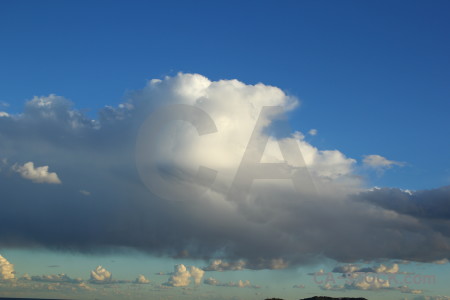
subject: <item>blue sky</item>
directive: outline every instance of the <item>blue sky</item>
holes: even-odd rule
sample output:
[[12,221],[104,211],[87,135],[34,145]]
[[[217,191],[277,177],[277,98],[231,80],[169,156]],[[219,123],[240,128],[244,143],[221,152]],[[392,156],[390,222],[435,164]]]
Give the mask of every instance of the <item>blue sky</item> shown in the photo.
[[[31,247],[9,242],[10,235],[0,235],[0,254],[16,265],[17,274],[43,275],[54,271],[45,266],[57,264],[51,260],[66,261],[64,272],[74,277],[85,277],[99,264],[113,266],[111,261],[118,261],[117,254],[95,254],[94,258],[80,253],[102,234],[132,231],[125,224],[134,223],[118,212],[141,206],[138,201],[129,205],[118,198],[108,203],[104,199],[122,196],[131,198],[142,191],[135,191],[134,171],[114,163],[129,156],[118,154],[122,146],[109,138],[115,135],[131,148],[135,142],[124,123],[115,123],[108,128],[102,117],[114,118],[131,113],[118,105],[129,102],[138,108],[143,98],[156,92],[148,88],[150,79],[164,80],[159,92],[173,96],[177,88],[201,85],[204,79],[188,74],[200,74],[210,82],[237,79],[253,92],[253,85],[263,83],[265,97],[270,98],[270,85],[286,93],[278,100],[284,105],[290,95],[301,105],[288,112],[290,128],[303,133],[305,145],[342,154],[337,163],[323,153],[323,163],[316,169],[332,167],[331,174],[344,173],[339,183],[346,182],[345,190],[384,187],[422,191],[424,196],[410,197],[414,205],[435,196],[424,191],[433,189],[438,193],[450,185],[450,129],[448,118],[450,107],[450,1],[232,1],[222,2],[200,1],[80,1],[1,1],[0,6],[0,112],[8,113],[8,117],[0,117],[0,157],[6,163],[0,164],[5,210],[19,219],[34,218],[33,211],[19,212],[13,202],[36,194],[38,205],[50,205],[59,211],[104,211],[108,218],[117,217],[119,221],[111,230],[95,229],[90,238],[74,243],[53,243],[51,237],[13,223],[8,231],[28,241],[31,236],[43,248],[70,250],[75,253],[41,250],[43,264],[25,263],[34,253]],[[247,278],[264,288],[245,291],[255,299],[270,296],[296,297],[291,287],[296,281],[312,288],[311,293],[324,292],[312,284],[307,274],[322,269],[330,272],[343,256],[332,252],[332,261],[297,264],[283,271],[266,270],[219,273],[223,282]],[[144,255],[154,270],[145,272],[131,255],[119,256],[126,262],[115,270],[116,278],[131,279],[142,273],[152,280],[152,292],[165,295],[155,287],[168,279],[153,274],[161,271],[170,272],[178,262],[199,267],[209,263],[200,259],[202,252],[186,261],[171,258],[166,246]],[[48,126],[38,120],[40,103],[50,103],[55,114],[63,114],[58,123],[73,116],[65,99],[69,99],[80,116],[74,122],[96,119],[105,131],[100,135],[79,135],[70,131],[59,132],[56,128],[66,128],[60,123]],[[434,230],[439,226],[428,222],[431,215],[441,212],[445,215],[442,226],[446,228],[448,190],[436,203],[421,209],[428,214],[425,219],[419,218],[418,213],[386,191],[374,192],[373,203],[407,217],[415,217]],[[34,161],[35,167],[47,166],[61,178],[59,185],[46,178],[47,185],[24,181],[27,161]],[[375,291],[348,290],[346,292],[382,298],[387,292],[398,298],[411,295],[389,290]],[[440,275],[449,270],[447,265],[425,264],[413,269]],[[203,231],[192,220],[200,213],[192,207],[192,219],[173,227],[184,226],[202,238]],[[145,253],[149,249],[130,239],[117,241],[117,246],[135,248]],[[424,288],[426,295],[450,295],[442,281],[438,287]],[[439,247],[434,258],[417,253],[418,260],[430,262],[450,256]],[[171,206],[165,205],[154,211],[173,221],[182,213],[170,212]],[[387,165],[363,163],[367,155],[380,155]],[[224,290],[223,297],[242,296],[244,292],[222,287],[213,287]],[[53,205],[52,198],[63,197],[75,202]],[[94,165],[99,173],[84,175],[82,169]],[[381,263],[370,253],[358,261],[374,258],[367,266]],[[279,276],[289,277],[287,286],[273,281]],[[94,243],[94,251],[115,243],[105,242]],[[233,106],[217,95],[224,111]],[[71,227],[61,233],[77,235]],[[210,162],[222,159],[211,153]],[[97,186],[90,185],[93,177],[99,180]],[[109,152],[108,147],[119,147],[116,153]],[[317,129],[317,135],[307,134],[310,129]],[[447,238],[447,228],[438,233]],[[41,226],[48,231],[54,223]],[[154,255],[163,250],[163,259]],[[51,93],[65,98],[50,98]],[[41,101],[30,102],[36,95]],[[121,186],[116,190],[108,190],[112,186]],[[79,149],[75,154],[66,149]],[[234,254],[226,258],[240,259]],[[105,106],[114,107],[106,113]],[[170,81],[166,76],[180,80]],[[80,196],[79,189],[87,192]]]
[[324,147],[340,149],[354,157],[375,152],[409,163],[408,167],[376,181],[380,184],[413,189],[432,188],[449,183],[448,131],[447,118],[450,89],[448,83],[450,67],[448,29],[448,1],[436,1],[429,5],[421,1],[399,1],[370,3],[366,1],[292,1],[279,4],[274,1],[220,2],[197,1],[193,3],[132,1],[97,1],[87,4],[66,1],[2,2],[0,27],[2,39],[0,79],[2,83],[0,99],[11,104],[11,111],[21,111],[24,100],[36,95],[59,94],[74,101],[77,107],[93,114],[101,107],[122,102],[125,92],[143,87],[147,79],[176,74],[180,71],[199,73],[215,80],[236,78],[250,84],[261,82],[279,87],[303,100],[303,105],[294,116],[294,127],[304,130],[317,126],[322,135],[315,142]]

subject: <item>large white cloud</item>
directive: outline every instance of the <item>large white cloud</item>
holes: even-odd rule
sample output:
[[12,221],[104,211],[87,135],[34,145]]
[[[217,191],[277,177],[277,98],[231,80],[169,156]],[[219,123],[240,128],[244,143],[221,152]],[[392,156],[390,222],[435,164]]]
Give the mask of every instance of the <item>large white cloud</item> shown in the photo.
[[[212,81],[198,74],[180,74],[160,80],[151,80],[143,89],[130,93],[126,102],[116,107],[106,107],[100,111],[97,120],[93,120],[74,108],[70,101],[60,96],[36,97],[26,103],[23,113],[0,118],[0,158],[12,162],[33,162],[37,166],[49,166],[64,180],[64,184],[51,188],[12,176],[2,168],[0,184],[2,199],[0,214],[0,246],[42,246],[83,251],[101,250],[110,247],[129,247],[157,254],[179,257],[179,253],[187,253],[184,257],[214,259],[233,262],[243,260],[246,268],[283,268],[292,263],[309,262],[324,256],[346,262],[361,259],[390,258],[431,261],[448,257],[450,227],[443,220],[450,212],[435,207],[447,207],[450,192],[447,188],[407,194],[392,190],[367,191],[357,171],[356,160],[335,149],[327,150],[319,149],[306,141],[300,132],[270,132],[283,127],[277,120],[281,115],[265,116],[262,121],[266,127],[254,133],[256,141],[263,141],[271,133],[263,158],[264,163],[285,163],[278,143],[298,144],[317,193],[296,193],[290,180],[255,180],[247,197],[230,201],[228,194],[262,108],[275,105],[291,112],[300,102],[277,87],[260,84],[248,85],[236,80]],[[218,131],[199,136],[192,124],[180,121],[164,123],[149,153],[167,185],[160,187],[163,194],[177,192],[185,198],[170,201],[147,189],[138,173],[135,160],[136,144],[139,129],[146,119],[160,107],[176,103],[192,106],[203,110],[214,122]],[[194,197],[180,186],[197,174],[200,165],[218,171],[211,189]],[[293,172],[304,168],[289,161],[286,171]],[[17,165],[15,169],[36,170],[34,165],[26,167]],[[216,269],[234,268],[219,264]],[[58,182],[60,177],[53,177],[50,181]],[[42,169],[47,179],[50,172]],[[427,201],[418,201],[426,196]]]

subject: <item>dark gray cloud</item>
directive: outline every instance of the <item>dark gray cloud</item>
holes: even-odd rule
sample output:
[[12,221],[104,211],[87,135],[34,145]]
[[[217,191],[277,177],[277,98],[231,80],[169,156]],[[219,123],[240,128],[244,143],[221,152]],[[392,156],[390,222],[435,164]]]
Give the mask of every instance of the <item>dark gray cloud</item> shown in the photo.
[[[203,78],[180,75],[174,78],[152,83],[141,91],[131,94],[128,102],[116,108],[108,107],[100,111],[98,120],[94,121],[73,108],[71,103],[62,97],[53,96],[36,98],[27,103],[22,114],[0,117],[0,207],[0,247],[45,247],[56,250],[89,252],[104,251],[120,251],[130,248],[160,255],[209,259],[223,259],[230,262],[244,260],[245,268],[256,269],[285,267],[289,264],[311,263],[325,256],[343,262],[384,258],[430,261],[450,257],[448,188],[416,192],[410,195],[396,189],[384,189],[358,193],[358,181],[352,172],[353,161],[337,151],[319,151],[296,136],[306,157],[318,158],[308,164],[319,190],[317,194],[298,194],[287,186],[268,183],[255,183],[251,195],[242,201],[229,201],[224,193],[237,167],[221,170],[213,189],[202,196],[181,201],[161,199],[145,187],[136,169],[134,153],[139,126],[157,104],[176,101],[198,105],[211,113],[219,128],[232,128],[226,143],[231,158],[215,154],[218,142],[213,139],[204,152],[191,154],[183,145],[193,142],[198,135],[170,137],[159,144],[165,147],[160,156],[164,164],[175,163],[169,159],[171,153],[186,155],[188,164],[198,156],[205,160],[205,164],[232,164],[240,159],[240,155],[233,156],[232,147],[247,143],[254,121],[254,104],[261,100],[262,105],[278,104],[268,102],[267,98],[281,99],[279,104],[288,103],[284,94],[272,87],[248,86],[238,82],[210,82]],[[49,166],[49,171],[57,174],[62,184],[37,183],[23,178],[11,168],[15,164],[22,165],[31,161],[36,166]],[[240,96],[251,104],[228,101]],[[224,101],[208,101],[225,92]],[[247,116],[253,117],[244,123],[238,120]],[[228,122],[237,117],[238,126]],[[219,269],[232,268],[222,263]],[[88,197],[79,191],[90,191]],[[193,128],[184,129],[184,134]]]
[[423,219],[433,219],[450,220],[450,186],[443,187],[430,190],[417,191],[413,192],[400,190],[395,188],[383,188],[375,189],[369,192],[361,193],[360,197],[361,199],[377,205],[386,209],[395,211],[399,213]]

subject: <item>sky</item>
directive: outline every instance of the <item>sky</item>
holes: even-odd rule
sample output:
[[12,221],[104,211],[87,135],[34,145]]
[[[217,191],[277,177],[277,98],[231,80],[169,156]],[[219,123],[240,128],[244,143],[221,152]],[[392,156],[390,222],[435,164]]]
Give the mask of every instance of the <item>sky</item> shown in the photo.
[[446,1],[226,1],[1,1],[0,6],[0,254],[0,296],[97,299],[263,299],[273,297],[296,299],[316,295],[365,297],[369,299],[450,299],[449,281],[450,233],[450,128],[447,115],[450,110],[450,3]]

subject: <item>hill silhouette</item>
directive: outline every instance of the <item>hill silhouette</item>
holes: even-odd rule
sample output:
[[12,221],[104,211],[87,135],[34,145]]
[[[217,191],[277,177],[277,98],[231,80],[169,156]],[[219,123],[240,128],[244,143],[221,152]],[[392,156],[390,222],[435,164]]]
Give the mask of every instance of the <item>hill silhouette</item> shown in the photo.
[[[314,296],[314,297],[299,299],[302,300],[367,300],[366,298],[358,297],[343,297],[337,298],[333,297],[321,296]],[[283,300],[285,299],[277,298],[268,298],[264,300]]]

